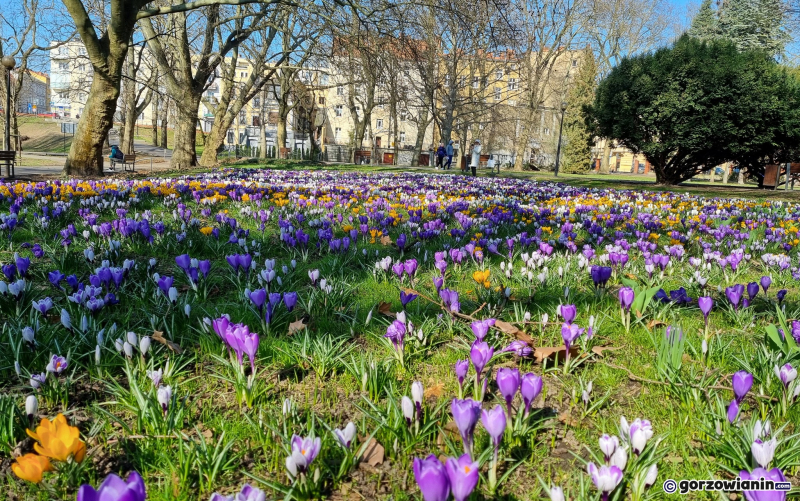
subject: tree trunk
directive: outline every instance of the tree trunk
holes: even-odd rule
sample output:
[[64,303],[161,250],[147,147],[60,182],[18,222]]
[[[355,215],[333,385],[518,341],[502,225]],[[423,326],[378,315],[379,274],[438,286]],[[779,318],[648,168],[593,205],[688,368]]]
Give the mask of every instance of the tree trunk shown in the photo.
[[427,107],[423,107],[420,112],[417,125],[418,125],[417,135],[415,143],[411,166],[418,166],[421,153],[424,142],[425,135],[428,123],[428,111]]
[[600,173],[603,174],[610,174],[609,165],[609,158],[611,149],[610,142],[607,138],[604,142],[603,151],[603,157],[601,158]]
[[716,167],[714,167],[710,170],[709,179],[711,183],[713,183],[715,182],[716,172]]
[[283,116],[279,116],[277,126],[277,138],[276,142],[277,152],[277,158],[281,158],[281,149],[286,148],[287,136],[287,121],[288,117]]
[[728,182],[730,174],[730,164],[726,162],[726,163],[723,164],[723,182],[724,184],[728,184]]
[[158,109],[160,103],[158,98],[154,103],[152,110],[152,135],[151,142],[152,146],[158,146],[158,119],[159,113]]
[[168,122],[169,108],[170,102],[168,97],[162,98],[163,103],[161,113],[161,148],[168,149]]
[[259,159],[265,161],[267,158],[266,132],[266,127],[265,120],[262,113],[259,130],[259,143],[260,147],[259,152]]
[[77,127],[63,171],[65,175],[95,176],[103,174],[103,144],[107,140],[109,131],[113,125],[113,117],[120,91],[120,84],[119,77],[122,63],[125,56],[125,51],[118,55],[109,55],[107,59],[111,68],[107,73],[95,72],[85,108]]
[[197,124],[197,115],[200,103],[201,95],[199,94],[195,95],[188,90],[181,101],[176,103],[176,109],[177,119],[175,125],[175,143],[173,150],[170,166],[173,169],[185,169],[197,166],[196,144]]

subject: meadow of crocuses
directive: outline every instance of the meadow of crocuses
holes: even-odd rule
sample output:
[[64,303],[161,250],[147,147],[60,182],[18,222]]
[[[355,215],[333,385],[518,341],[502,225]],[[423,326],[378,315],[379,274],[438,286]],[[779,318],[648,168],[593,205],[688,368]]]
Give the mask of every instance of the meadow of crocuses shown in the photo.
[[624,500],[666,499],[676,491],[694,499],[784,500],[791,495],[782,483],[800,484],[799,342],[798,259],[800,205],[786,202],[706,198],[677,193],[601,190],[514,179],[423,174],[229,169],[170,179],[0,183],[0,316],[4,322],[0,348],[0,489],[8,499],[76,499],[80,501],[326,499],[421,499],[435,501],[479,499]]

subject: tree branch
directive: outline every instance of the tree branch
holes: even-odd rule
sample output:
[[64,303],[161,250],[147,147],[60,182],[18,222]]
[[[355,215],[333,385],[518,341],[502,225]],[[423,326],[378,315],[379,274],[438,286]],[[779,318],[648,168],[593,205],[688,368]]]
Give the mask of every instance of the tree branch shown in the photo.
[[174,13],[185,12],[212,5],[243,5],[256,3],[267,4],[279,3],[290,6],[297,6],[297,3],[286,0],[195,0],[190,2],[174,5],[158,7],[158,8],[140,10],[137,15],[137,20],[139,20],[155,16]]

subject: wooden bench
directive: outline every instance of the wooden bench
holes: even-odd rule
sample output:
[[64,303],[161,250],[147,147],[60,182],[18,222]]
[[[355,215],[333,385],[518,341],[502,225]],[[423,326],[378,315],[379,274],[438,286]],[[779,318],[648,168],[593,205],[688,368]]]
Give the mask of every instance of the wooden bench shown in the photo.
[[[800,178],[800,163],[791,163],[788,174],[787,170],[783,164],[774,164],[766,165],[763,183],[764,188],[776,189],[781,182],[782,176],[787,184],[790,182],[793,190],[795,182]],[[788,175],[788,179],[784,177]]]
[[2,165],[5,164],[7,168],[7,173],[8,177],[14,177],[15,173],[16,151],[12,150],[0,150],[0,175],[2,175]]
[[127,171],[130,165],[130,172],[135,172],[136,153],[131,153],[133,154],[123,155],[123,159],[119,159],[111,158],[110,170],[115,170],[117,164],[122,165],[123,171]]

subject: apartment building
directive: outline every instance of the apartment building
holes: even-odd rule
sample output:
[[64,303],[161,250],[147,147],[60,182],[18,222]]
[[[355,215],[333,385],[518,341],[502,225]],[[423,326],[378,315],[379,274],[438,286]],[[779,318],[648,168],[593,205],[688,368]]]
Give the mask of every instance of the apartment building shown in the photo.
[[[44,114],[49,113],[50,78],[47,74],[27,69],[22,80],[22,86],[15,105],[17,113],[32,114]],[[12,74],[12,79],[16,79],[19,73],[15,70]]]

